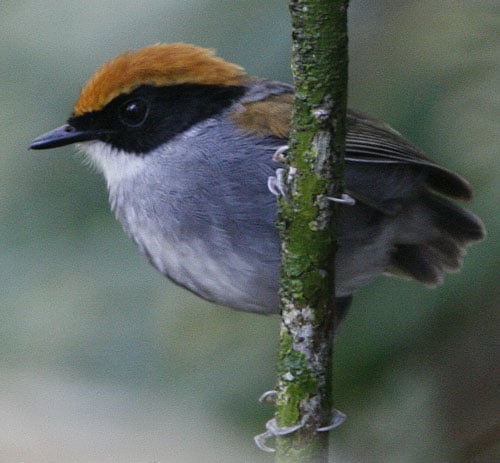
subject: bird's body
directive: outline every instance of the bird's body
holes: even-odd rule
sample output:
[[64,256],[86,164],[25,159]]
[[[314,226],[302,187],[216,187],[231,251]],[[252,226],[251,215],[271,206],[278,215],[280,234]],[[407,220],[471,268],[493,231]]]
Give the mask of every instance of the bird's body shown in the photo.
[[[238,67],[214,57],[208,50],[182,44],[154,46],[119,56],[100,69],[83,90],[67,126],[39,138],[33,143],[32,148],[47,148],[77,142],[106,178],[112,209],[126,232],[155,267],[172,280],[208,300],[241,310],[269,313],[278,312],[279,238],[275,225],[276,199],[267,188],[267,181],[281,165],[272,159],[276,150],[287,143],[293,96],[292,87],[278,82],[250,78]],[[464,179],[433,162],[390,127],[355,111],[349,111],[346,156],[346,190],[356,201],[356,205],[339,207],[339,248],[337,256],[336,295],[347,300],[356,289],[384,273],[410,277],[431,285],[440,283],[445,273],[459,270],[464,247],[484,236],[483,226],[478,218],[446,199],[470,199],[470,187]]]
[[[127,233],[156,268],[175,282],[189,289],[204,298],[225,305],[251,311],[273,311],[278,307],[277,285],[279,270],[279,239],[275,225],[275,198],[267,188],[267,179],[279,166],[271,160],[278,143],[263,143],[257,151],[254,142],[243,135],[238,139],[231,136],[214,139],[211,128],[214,123],[224,134],[224,125],[230,122],[216,119],[203,122],[183,133],[152,156],[137,159],[136,168],[123,168],[113,155],[102,164],[103,152],[107,149],[102,142],[92,142],[87,149],[93,161],[104,172],[108,182],[111,207]],[[180,178],[189,171],[190,181],[178,182]],[[242,155],[235,158],[234,151]],[[215,161],[214,153],[220,154]]]

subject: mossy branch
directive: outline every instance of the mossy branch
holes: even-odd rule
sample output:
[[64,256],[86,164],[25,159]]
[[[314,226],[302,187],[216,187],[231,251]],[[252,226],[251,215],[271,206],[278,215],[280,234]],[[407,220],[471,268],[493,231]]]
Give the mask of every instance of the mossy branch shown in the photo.
[[280,199],[279,225],[282,242],[282,272],[280,286],[282,318],[280,333],[276,420],[281,428],[301,423],[302,427],[296,432],[277,438],[277,462],[326,462],[328,458],[328,433],[316,430],[332,423],[332,350],[335,327],[334,262],[336,246],[336,206],[326,197],[340,197],[343,191],[343,162],[346,126],[345,119],[347,96],[347,14],[348,0],[289,0],[293,31],[293,50],[292,67],[295,90],[295,100],[289,153],[286,160],[288,164],[288,195]]

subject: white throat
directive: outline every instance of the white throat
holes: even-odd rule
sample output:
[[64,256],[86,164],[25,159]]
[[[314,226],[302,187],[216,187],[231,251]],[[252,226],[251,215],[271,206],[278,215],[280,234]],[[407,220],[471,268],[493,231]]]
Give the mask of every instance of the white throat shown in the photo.
[[136,175],[147,165],[143,157],[128,153],[118,149],[114,148],[110,145],[101,141],[91,141],[89,142],[79,143],[77,146],[85,155],[90,164],[99,170],[104,176],[109,190],[112,190],[124,180]]

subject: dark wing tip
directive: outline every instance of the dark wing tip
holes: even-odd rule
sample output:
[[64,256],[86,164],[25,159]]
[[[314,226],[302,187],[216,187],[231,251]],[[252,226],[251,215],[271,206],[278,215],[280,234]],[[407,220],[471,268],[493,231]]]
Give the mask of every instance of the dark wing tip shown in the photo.
[[435,191],[449,197],[456,199],[470,201],[473,195],[471,187],[468,181],[459,175],[444,168],[436,165],[437,166],[428,166],[428,174],[426,182],[429,187]]

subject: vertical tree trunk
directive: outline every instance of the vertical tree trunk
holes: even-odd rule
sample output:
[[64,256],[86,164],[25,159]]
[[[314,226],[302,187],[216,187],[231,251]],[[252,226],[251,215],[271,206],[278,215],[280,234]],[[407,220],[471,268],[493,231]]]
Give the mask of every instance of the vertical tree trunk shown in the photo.
[[280,334],[276,419],[278,427],[290,427],[302,423],[302,428],[289,434],[277,437],[277,462],[326,462],[328,458],[328,432],[317,432],[318,428],[328,426],[332,421],[332,350],[335,327],[334,262],[336,246],[335,207],[350,207],[345,205],[337,206],[326,197],[340,197],[343,190],[343,161],[346,126],[345,119],[347,95],[347,14],[348,0],[289,0],[293,29],[293,50],[292,67],[295,91],[295,101],[289,152],[286,159],[288,166],[287,195],[280,199],[279,225],[282,241],[282,269],[280,291],[282,318]]

